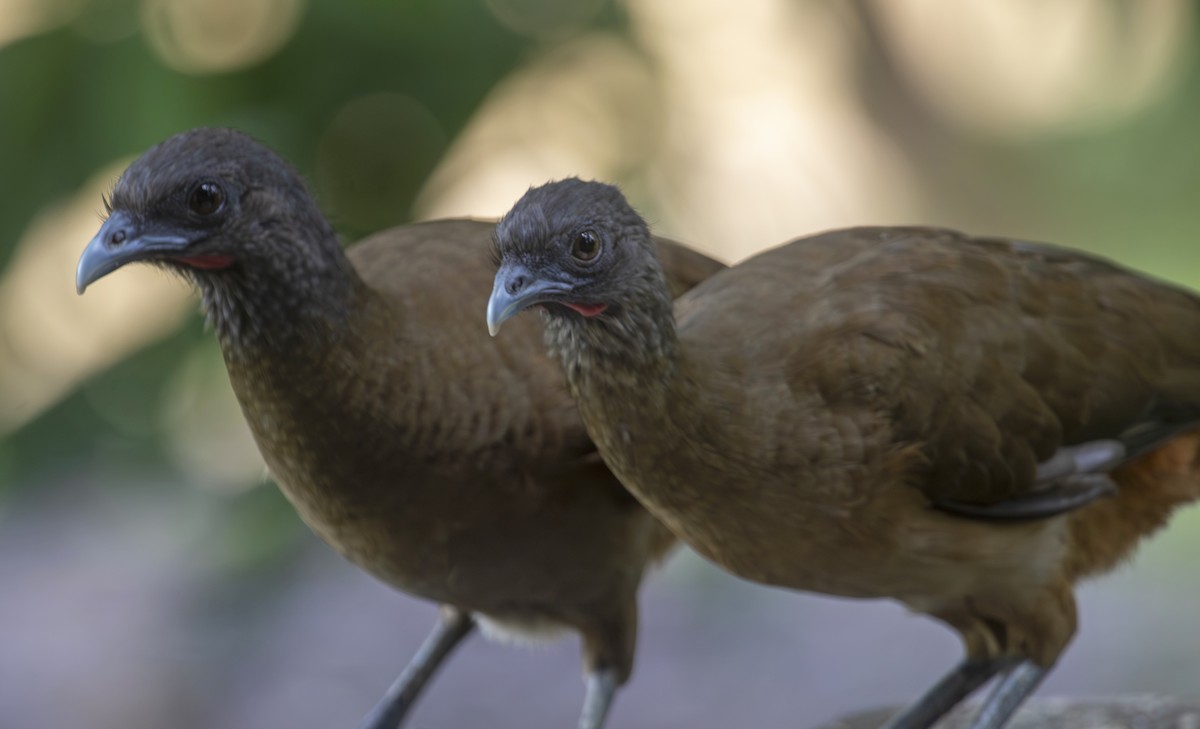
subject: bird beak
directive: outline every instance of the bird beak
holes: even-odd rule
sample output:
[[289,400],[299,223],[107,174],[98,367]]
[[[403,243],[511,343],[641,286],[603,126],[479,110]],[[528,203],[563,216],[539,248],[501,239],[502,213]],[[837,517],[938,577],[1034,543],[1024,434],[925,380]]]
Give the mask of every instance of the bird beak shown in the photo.
[[518,264],[504,263],[497,272],[492,293],[487,306],[487,321],[489,332],[493,337],[498,333],[503,322],[532,305],[545,302],[568,291],[568,287],[563,283],[536,278],[527,268]]
[[192,242],[184,236],[171,234],[149,234],[140,232],[130,216],[121,210],[112,213],[84,250],[79,260],[76,275],[76,290],[81,295],[90,284],[128,263],[157,257],[161,254],[176,253]]

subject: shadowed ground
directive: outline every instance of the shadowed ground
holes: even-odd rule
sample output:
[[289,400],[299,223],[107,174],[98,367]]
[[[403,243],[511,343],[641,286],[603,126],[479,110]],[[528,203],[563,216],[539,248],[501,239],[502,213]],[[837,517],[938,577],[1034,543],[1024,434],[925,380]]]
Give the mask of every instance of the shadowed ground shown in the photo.
[[[0,535],[0,728],[86,727],[90,729],[330,729],[354,727],[423,639],[436,613],[433,606],[396,593],[341,560],[296,525],[300,552],[282,564],[228,564],[229,542],[239,535],[224,513],[208,510],[196,495],[131,483],[136,504],[117,497],[125,492],[76,477],[11,505],[23,518],[3,520]],[[642,646],[632,681],[613,709],[613,726],[634,729],[699,729],[750,726],[766,729],[806,729],[877,706],[903,706],[959,658],[960,646],[947,630],[889,603],[835,600],[755,587],[727,576],[685,552],[647,580],[643,603]],[[1189,567],[1200,508],[1181,513],[1173,528],[1148,544],[1131,567],[1081,589],[1081,633],[1043,689],[1049,697],[1086,697],[1155,694],[1200,704],[1200,636],[1194,615],[1200,586]],[[518,729],[572,725],[582,695],[577,644],[570,639],[531,651],[472,638],[434,683],[413,714],[413,729]],[[258,517],[242,526],[265,537],[270,525]]]

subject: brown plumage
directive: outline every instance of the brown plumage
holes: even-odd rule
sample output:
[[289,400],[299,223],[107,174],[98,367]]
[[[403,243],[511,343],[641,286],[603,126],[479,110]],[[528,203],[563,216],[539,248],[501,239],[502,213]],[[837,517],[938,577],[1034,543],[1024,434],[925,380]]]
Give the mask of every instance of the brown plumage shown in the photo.
[[[508,341],[489,339],[479,318],[494,269],[490,256],[493,223],[450,219],[399,227],[371,236],[345,253],[293,168],[269,150],[232,130],[200,129],[175,136],[146,152],[122,175],[111,196],[111,215],[80,259],[79,288],[130,261],[153,261],[193,280],[221,344],[230,380],[259,448],[279,485],[308,525],[348,560],[399,589],[444,604],[444,619],[414,663],[364,725],[380,728],[397,724],[437,664],[470,629],[473,615],[503,633],[529,636],[565,628],[581,634],[590,692],[581,725],[599,728],[612,693],[631,671],[636,635],[636,591],[646,566],[667,551],[673,539],[619,484],[594,452],[556,364],[545,354],[538,323],[526,321]],[[673,289],[682,292],[721,265],[669,242],[660,243]]]
[[[1078,252],[928,228],[859,228],[801,239],[756,256],[709,279],[671,306],[645,225],[614,187],[568,180],[530,191],[496,228],[502,261],[488,309],[491,329],[530,303],[547,307],[547,339],[560,358],[590,433],[615,473],[646,506],[696,551],[738,575],[768,584],[852,597],[893,597],[952,626],[965,640],[966,660],[893,725],[926,726],[995,673],[1007,672],[976,726],[1001,726],[1052,666],[1077,629],[1073,585],[1081,578],[1111,569],[1176,509],[1200,493],[1200,297]],[[583,305],[599,315],[584,318],[564,305]],[[581,234],[600,241],[579,256]]]

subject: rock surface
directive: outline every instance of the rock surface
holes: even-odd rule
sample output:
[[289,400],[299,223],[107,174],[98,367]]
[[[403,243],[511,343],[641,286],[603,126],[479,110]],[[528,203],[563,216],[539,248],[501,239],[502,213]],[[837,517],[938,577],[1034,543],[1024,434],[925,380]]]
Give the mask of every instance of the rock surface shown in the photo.
[[[1034,699],[1019,712],[1007,729],[1200,729],[1200,701],[1186,701],[1156,696],[1132,696],[1106,699],[1077,699],[1055,698]],[[878,729],[899,707],[888,707],[855,714],[825,725],[820,729]],[[977,704],[971,704],[956,711],[937,725],[937,729],[966,729],[974,715]]]

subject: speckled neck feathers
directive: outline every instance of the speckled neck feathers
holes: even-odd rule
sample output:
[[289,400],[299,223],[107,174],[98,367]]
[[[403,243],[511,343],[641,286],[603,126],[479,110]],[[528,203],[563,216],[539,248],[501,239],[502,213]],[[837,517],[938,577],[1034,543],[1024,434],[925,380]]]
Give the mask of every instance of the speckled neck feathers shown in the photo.
[[331,229],[324,226],[308,234],[318,240],[288,241],[270,247],[272,255],[241,262],[231,269],[219,271],[187,271],[200,292],[203,311],[228,355],[265,348],[283,349],[317,329],[342,325],[364,286],[341,250]]
[[572,387],[604,383],[624,389],[635,382],[648,380],[660,382],[674,371],[678,344],[672,311],[672,304],[660,264],[653,258],[639,275],[627,284],[621,302],[594,319],[586,319],[573,314],[551,315],[545,328],[545,341],[552,354],[559,357]]

